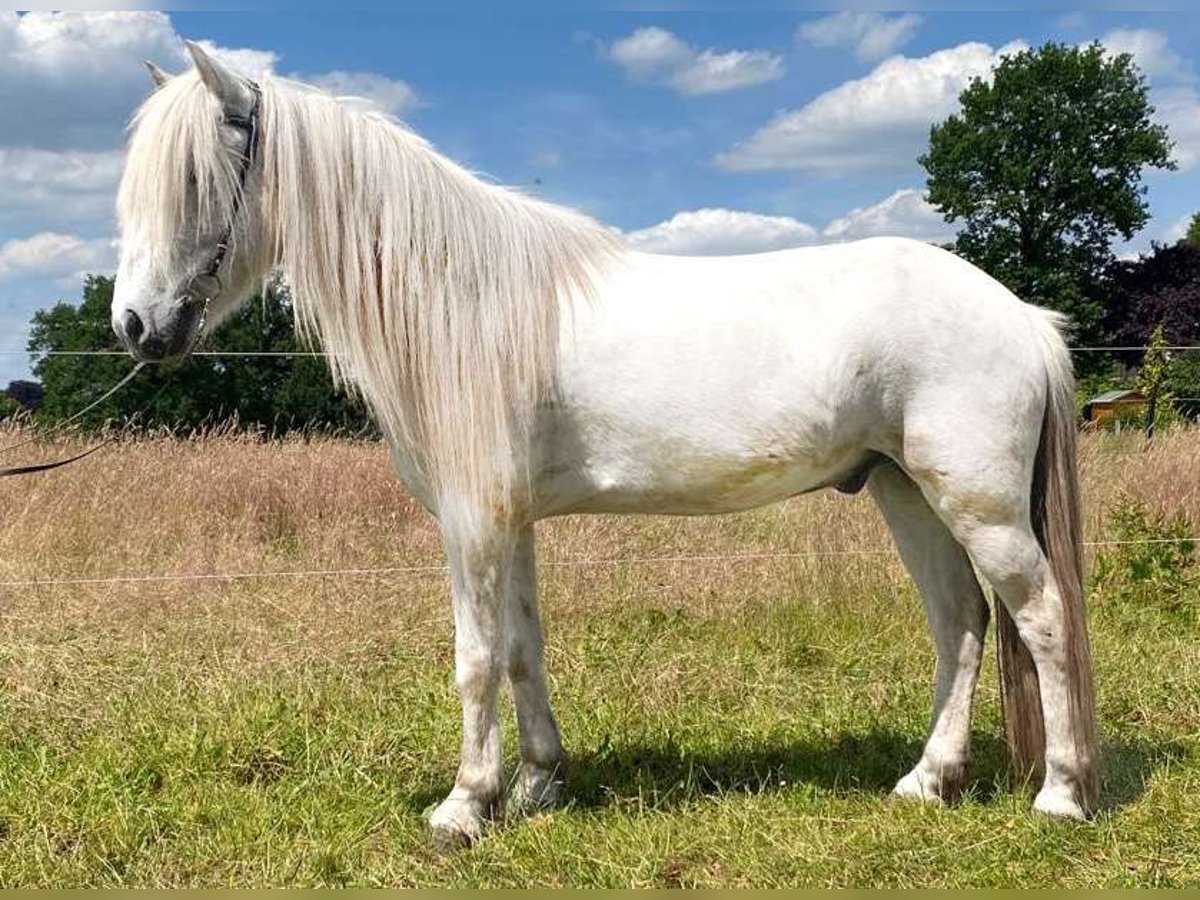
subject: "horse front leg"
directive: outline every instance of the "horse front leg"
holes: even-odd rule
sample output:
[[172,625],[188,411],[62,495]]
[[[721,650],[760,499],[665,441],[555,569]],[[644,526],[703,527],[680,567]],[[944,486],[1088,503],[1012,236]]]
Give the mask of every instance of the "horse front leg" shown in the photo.
[[521,764],[513,790],[512,804],[519,812],[529,812],[554,806],[558,802],[564,782],[562,743],[550,704],[543,663],[543,642],[538,610],[533,525],[521,529],[517,542],[511,573],[510,590],[506,599],[507,669],[512,688],[520,738]]
[[496,712],[496,698],[505,667],[504,602],[509,589],[516,542],[515,532],[499,527],[473,528],[467,533],[442,525],[450,573],[455,632],[456,683],[462,706],[462,744],[460,764],[453,789],[428,819],[437,847],[447,850],[469,845],[480,837],[485,823],[494,813],[503,785],[501,734]]

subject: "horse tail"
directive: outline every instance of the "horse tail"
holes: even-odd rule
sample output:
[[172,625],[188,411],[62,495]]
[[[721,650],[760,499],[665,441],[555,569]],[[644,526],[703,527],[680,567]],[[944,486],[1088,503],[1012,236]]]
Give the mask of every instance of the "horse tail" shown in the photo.
[[[1080,800],[1085,809],[1094,809],[1099,787],[1098,746],[1092,664],[1083,587],[1083,549],[1080,498],[1077,469],[1074,382],[1070,353],[1059,331],[1064,318],[1053,313],[1040,313],[1037,330],[1045,366],[1047,394],[1031,489],[1031,525],[1049,564],[1061,601],[1063,639],[1070,722],[1080,765]],[[1007,739],[1013,763],[1022,774],[1030,774],[1044,762],[1045,736],[1037,673],[1031,656],[1003,602],[997,604],[998,656]]]

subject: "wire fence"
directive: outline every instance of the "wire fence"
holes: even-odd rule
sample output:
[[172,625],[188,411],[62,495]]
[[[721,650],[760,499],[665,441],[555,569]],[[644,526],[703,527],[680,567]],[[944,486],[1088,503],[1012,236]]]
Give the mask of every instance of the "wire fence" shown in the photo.
[[[202,350],[193,352],[190,356],[201,357],[238,358],[320,358],[336,355],[323,351],[316,350],[276,351],[247,351]],[[41,350],[14,349],[0,349],[0,355],[26,355],[40,357],[125,357],[129,355],[127,351],[121,350]],[[1073,346],[1069,348],[1071,352],[1080,353],[1111,352],[1143,352],[1151,348],[1147,345],[1128,345],[1106,346]],[[1171,345],[1159,348],[1170,352],[1200,351],[1200,345]]]
[[[396,575],[445,575],[449,569],[444,565],[423,565],[249,572],[181,574],[141,574],[92,577],[40,578],[0,581],[0,588],[25,588],[63,586],[96,586],[147,583],[242,581],[267,579],[368,578]],[[894,553],[891,549],[866,548],[840,550],[721,555],[689,555],[595,559],[550,560],[541,564],[549,569],[686,563],[739,563],[757,561],[827,557],[879,556]],[[195,352],[193,356],[235,358],[318,358],[333,355],[322,351],[234,351],[208,350]],[[18,355],[72,357],[122,357],[128,354],[120,350],[53,350],[32,352],[27,350],[0,349],[0,355]],[[1127,545],[1146,545],[1188,542],[1200,543],[1200,537],[1127,540],[1105,540],[1084,542],[1087,548]],[[1118,345],[1114,346],[1074,346],[1069,348],[1074,353],[1147,351],[1150,347],[1143,345]],[[1200,345],[1173,345],[1161,349],[1180,352],[1200,350]],[[1200,402],[1200,398],[1183,397],[1174,399]]]
[[[395,575],[445,575],[450,571],[446,565],[420,565],[416,566],[396,566],[222,573],[138,574],[95,577],[41,578],[0,581],[0,588],[24,588],[66,586],[99,586],[129,584],[261,580],[265,579],[368,578]],[[831,550],[764,553],[680,555],[639,557],[587,558],[542,561],[542,566],[549,569],[707,563],[738,563],[789,559],[885,556],[893,554],[894,550],[886,548],[860,548]],[[1174,537],[1119,540],[1084,541],[1084,546],[1090,549],[1116,546],[1200,543],[1200,537]]]

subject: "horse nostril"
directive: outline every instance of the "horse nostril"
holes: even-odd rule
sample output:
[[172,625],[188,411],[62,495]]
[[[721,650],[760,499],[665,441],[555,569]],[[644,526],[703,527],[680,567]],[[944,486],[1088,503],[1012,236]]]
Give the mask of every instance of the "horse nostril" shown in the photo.
[[125,310],[123,317],[123,329],[128,340],[134,345],[139,341],[145,330],[143,322],[136,312],[132,310]]

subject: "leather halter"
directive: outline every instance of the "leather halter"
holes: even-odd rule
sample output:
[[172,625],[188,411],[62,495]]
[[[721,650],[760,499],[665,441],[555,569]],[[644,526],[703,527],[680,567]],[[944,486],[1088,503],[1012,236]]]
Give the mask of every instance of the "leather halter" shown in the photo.
[[[225,124],[241,129],[246,133],[246,143],[238,171],[238,185],[228,223],[218,240],[214,254],[206,268],[190,277],[180,298],[182,304],[202,303],[200,323],[188,352],[193,350],[202,337],[210,302],[224,287],[219,273],[228,255],[234,230],[244,202],[245,186],[259,150],[259,119],[261,107],[261,90],[255,82],[246,82],[253,94],[253,102],[249,113],[244,116],[226,113],[223,120]],[[71,457],[53,462],[29,465],[0,468],[0,478],[31,474],[52,470],[80,460],[111,444],[118,438],[114,435],[97,445]],[[145,364],[140,362],[121,382],[72,418],[76,418],[106,399],[127,383]],[[4,449],[11,450],[28,442]],[[151,401],[157,400],[158,394]]]
[[[247,116],[226,113],[223,120],[225,124],[241,129],[246,133],[246,146],[241,158],[238,173],[238,189],[233,198],[233,203],[228,222],[217,242],[215,251],[207,267],[190,277],[180,298],[181,304],[203,303],[202,314],[206,314],[208,306],[214,297],[220,294],[224,286],[219,272],[229,253],[233,232],[244,203],[245,186],[259,151],[259,121],[261,105],[261,90],[255,82],[247,81],[247,85],[253,93],[253,102]],[[199,340],[204,326],[203,319],[190,351]]]

